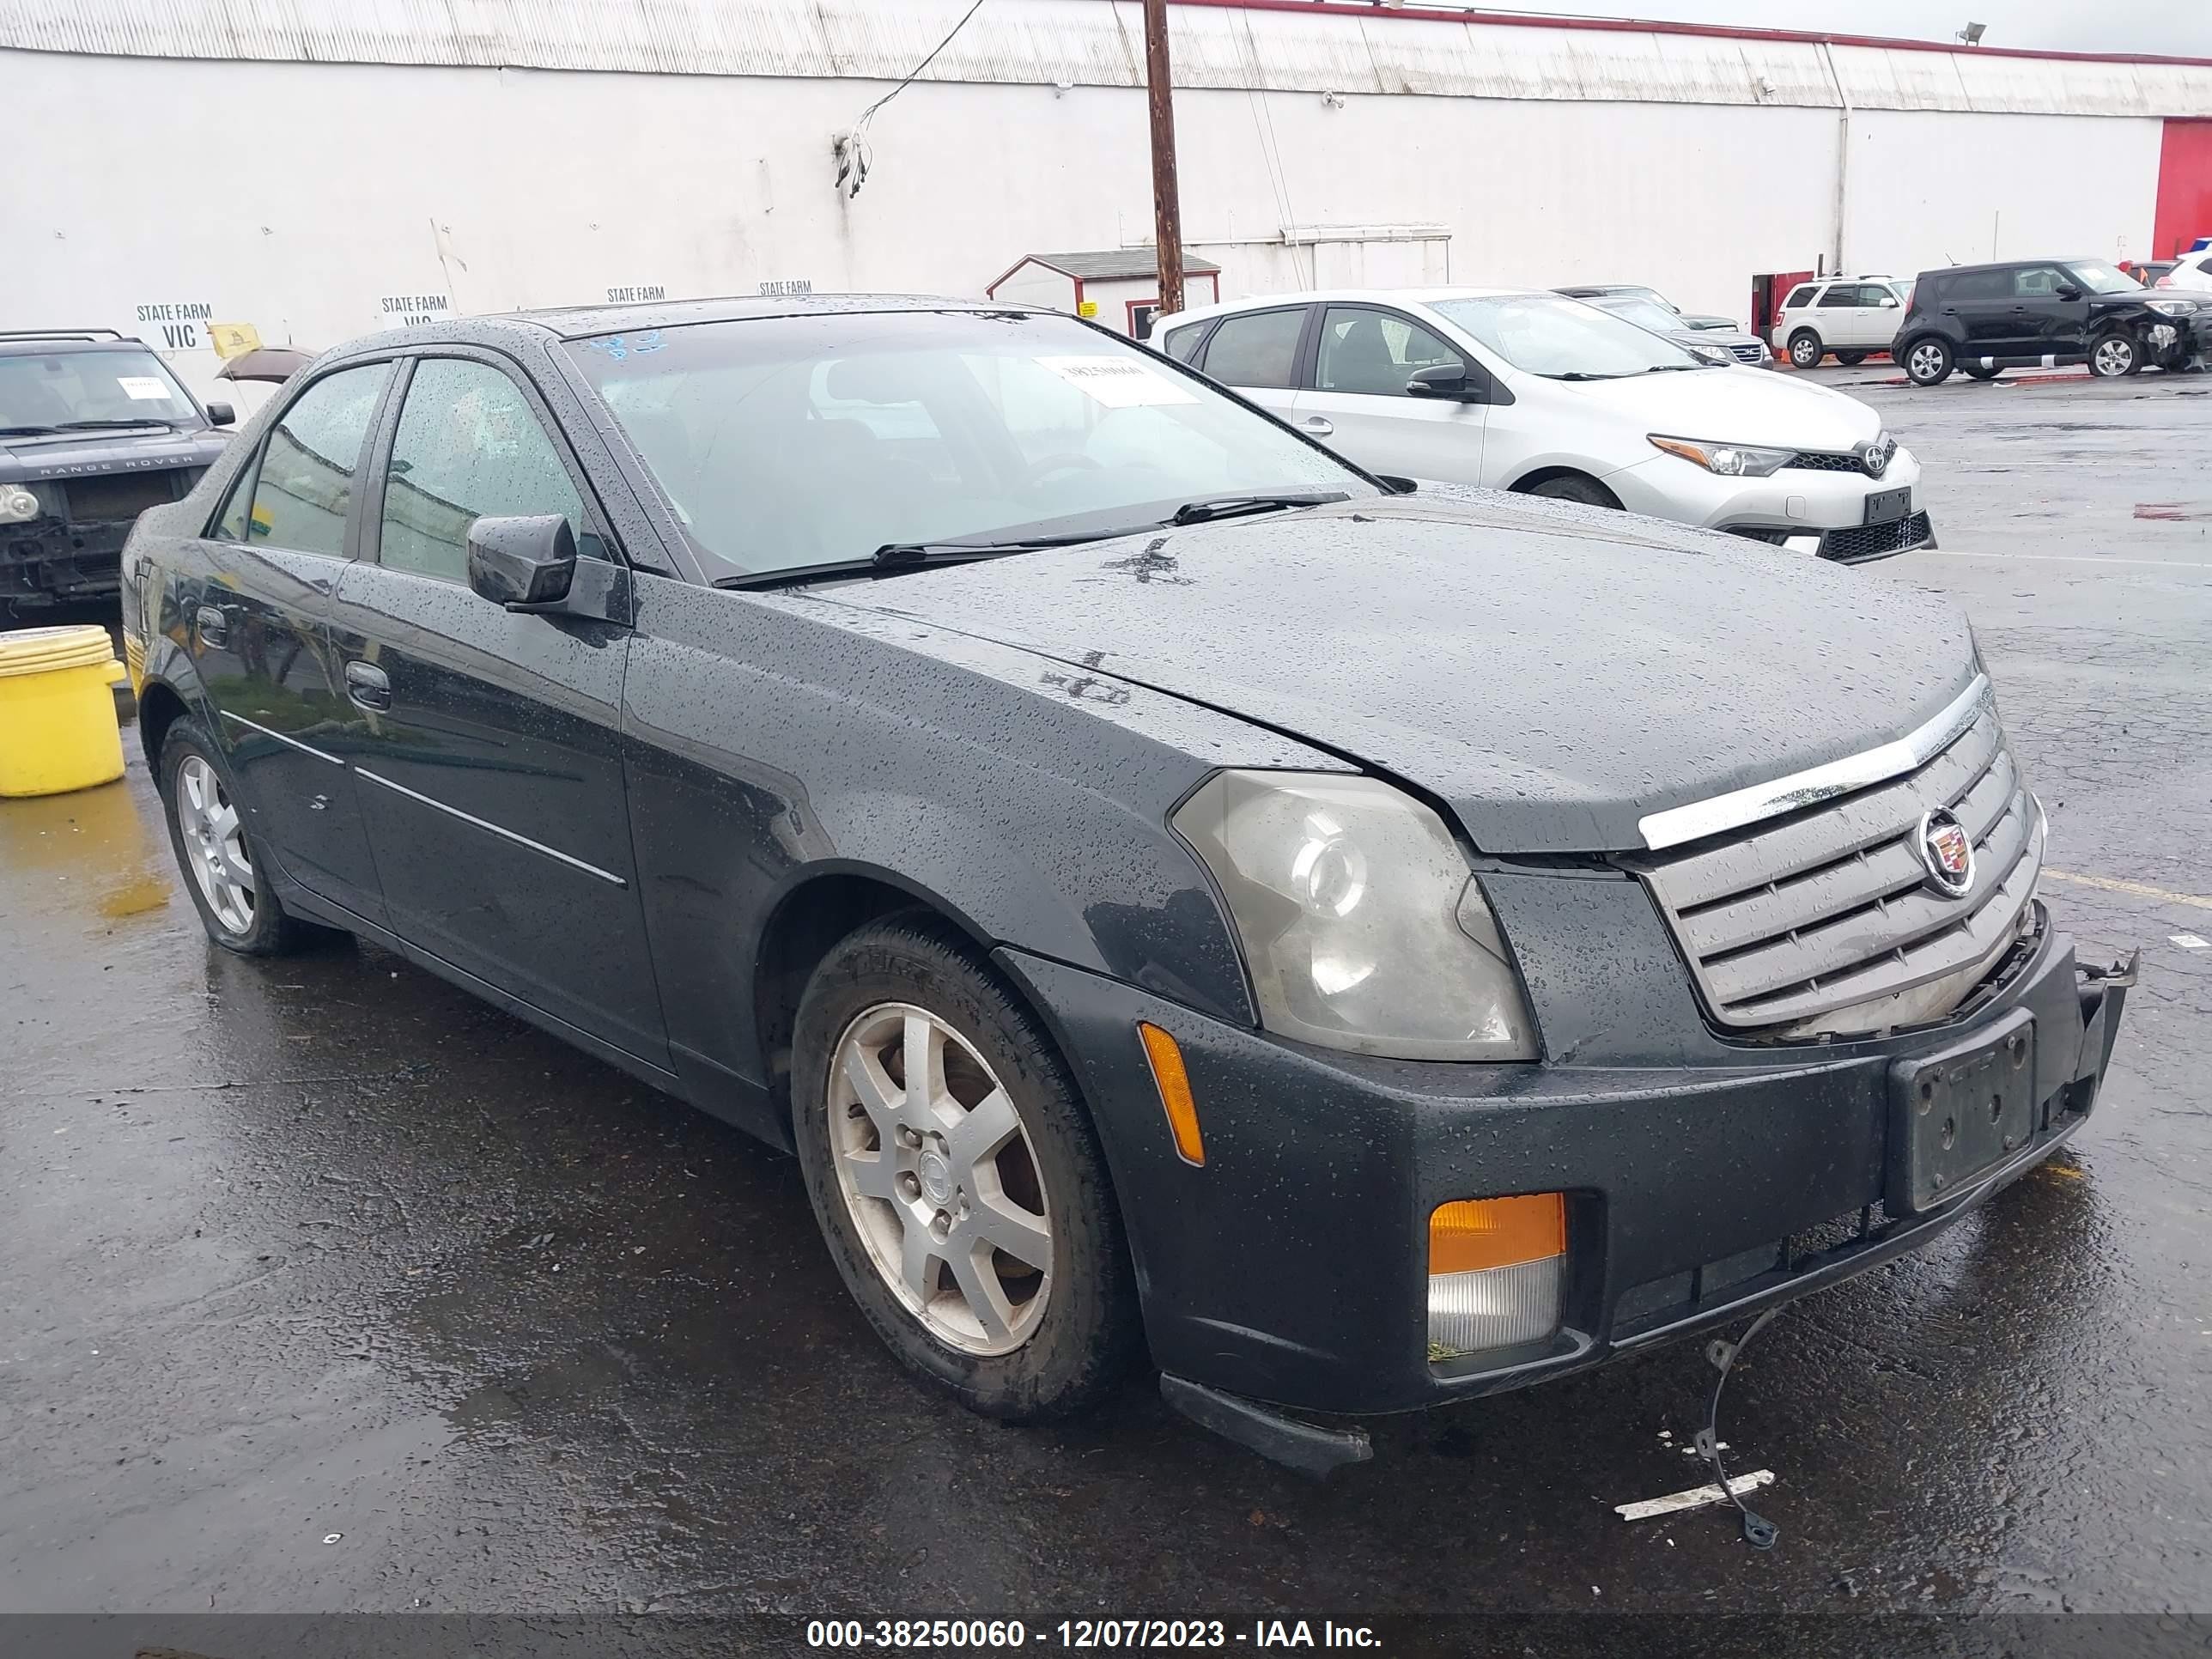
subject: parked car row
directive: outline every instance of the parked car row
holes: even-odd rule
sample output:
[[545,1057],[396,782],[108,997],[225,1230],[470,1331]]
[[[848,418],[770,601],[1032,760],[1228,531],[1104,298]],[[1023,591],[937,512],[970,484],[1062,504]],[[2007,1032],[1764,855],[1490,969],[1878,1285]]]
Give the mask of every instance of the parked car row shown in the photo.
[[[1353,1414],[1438,1406],[1560,1376],[1771,1307],[1926,1245],[2075,1134],[2094,1109],[2133,969],[2089,969],[2037,897],[2045,818],[2015,765],[1966,618],[1938,597],[1641,518],[1410,483],[1355,464],[1410,434],[1436,462],[1575,501],[1666,501],[1699,519],[1890,530],[1870,491],[1912,492],[1914,469],[1858,404],[1815,387],[1706,362],[1667,339],[1559,295],[1463,290],[1308,295],[1176,319],[1164,357],[1068,315],[957,301],[786,297],[461,319],[376,336],[326,353],[263,409],[184,497],[149,509],[125,549],[122,615],[145,742],[189,896],[216,946],[264,957],[330,927],[367,938],[798,1157],[830,1258],[866,1318],[913,1371],[985,1413],[1029,1420],[1082,1409],[1140,1356],[1194,1419],[1309,1470],[1369,1455]],[[1602,478],[1557,458],[1607,447]]]
[[[2101,259],[2024,260],[1948,267],[1924,272],[1913,283],[1874,275],[1802,282],[1785,298],[1770,332],[1775,348],[1800,369],[1815,367],[1828,355],[1854,366],[1875,351],[1887,351],[1917,385],[1939,385],[1955,368],[1976,379],[1989,380],[2007,368],[2084,363],[2099,377],[2126,376],[2149,366],[2176,370],[2201,364],[2212,350],[2212,292],[2195,297],[2185,291],[2193,274],[2185,258],[2160,274],[2156,292],[2142,279]],[[2210,252],[2189,257],[2212,264]]]
[[1850,562],[1934,545],[1934,526],[1918,491],[1920,466],[1866,405],[1830,387],[1729,366],[1729,357],[1637,311],[1656,304],[1637,298],[1570,299],[1553,292],[1466,288],[1409,290],[1352,290],[1235,301],[1182,313],[1158,332],[1161,347],[1370,470],[1624,508]]

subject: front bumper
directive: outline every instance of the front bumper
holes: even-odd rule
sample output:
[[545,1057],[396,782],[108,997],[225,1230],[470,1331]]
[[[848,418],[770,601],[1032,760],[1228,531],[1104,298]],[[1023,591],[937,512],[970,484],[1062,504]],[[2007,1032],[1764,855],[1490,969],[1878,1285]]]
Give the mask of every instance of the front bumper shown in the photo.
[[0,611],[10,604],[20,609],[101,598],[116,593],[120,586],[120,551],[132,527],[132,520],[68,525],[52,519],[38,519],[21,525],[0,526]]
[[[1923,496],[1920,465],[1909,450],[1899,447],[1879,479],[1859,471],[1788,465],[1765,477],[1731,477],[1712,474],[1680,457],[1661,454],[1605,476],[1603,481],[1627,509],[1848,562],[1881,556],[1934,543]],[[1901,488],[1912,490],[1906,517],[1880,526],[1866,524],[1869,496]]]
[[[1832,1048],[1686,1043],[1707,1058],[1670,1065],[1458,1066],[1382,1060],[1300,1047],[1200,1016],[1138,988],[1006,950],[998,957],[1054,1024],[1098,1121],[1132,1250],[1154,1361],[1165,1372],[1223,1392],[1296,1409],[1353,1415],[1418,1409],[1541,1382],[1824,1287],[1923,1245],[2075,1133],[2091,1111],[2120,1018],[2125,985],[2076,968],[2071,941],[2046,924],[2030,957],[1972,1014],[1910,1036]],[[2037,1027],[2033,1137],[2017,1153],[1929,1213],[1887,1216],[1891,1064],[1954,1045],[2025,1008]],[[1528,1350],[1430,1363],[1427,1345],[1427,1224],[1433,1208],[1451,1200],[1543,1191],[1568,1193],[1567,1291],[1560,1333]],[[1163,1025],[1181,1042],[1203,1127],[1206,1161],[1194,1167],[1176,1157],[1135,1030],[1139,1019]],[[1563,1046],[1547,1022],[1547,1052]]]

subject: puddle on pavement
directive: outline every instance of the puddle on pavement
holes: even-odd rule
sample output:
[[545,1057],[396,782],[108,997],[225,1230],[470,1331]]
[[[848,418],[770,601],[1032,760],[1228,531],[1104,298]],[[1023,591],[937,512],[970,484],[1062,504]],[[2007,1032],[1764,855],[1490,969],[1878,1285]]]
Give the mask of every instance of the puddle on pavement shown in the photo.
[[170,849],[158,823],[148,821],[127,779],[62,795],[0,799],[0,878],[9,895],[9,907],[54,920],[75,919],[97,927],[164,909],[176,890]]

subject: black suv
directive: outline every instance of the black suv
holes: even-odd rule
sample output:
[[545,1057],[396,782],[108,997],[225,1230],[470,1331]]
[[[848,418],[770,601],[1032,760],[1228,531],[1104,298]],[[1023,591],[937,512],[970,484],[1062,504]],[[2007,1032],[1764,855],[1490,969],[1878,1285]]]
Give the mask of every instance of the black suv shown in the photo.
[[120,549],[140,511],[184,498],[225,445],[234,410],[226,404],[200,404],[148,346],[109,329],[0,333],[0,614],[102,597],[118,590]]
[[1892,352],[1914,383],[1929,386],[1943,381],[1956,367],[1975,379],[1990,380],[2003,368],[2087,362],[2095,375],[2110,378],[2137,373],[2147,363],[2179,370],[2201,360],[2212,347],[2212,308],[2190,298],[2157,294],[2101,258],[2026,260],[1944,268],[1921,273]]

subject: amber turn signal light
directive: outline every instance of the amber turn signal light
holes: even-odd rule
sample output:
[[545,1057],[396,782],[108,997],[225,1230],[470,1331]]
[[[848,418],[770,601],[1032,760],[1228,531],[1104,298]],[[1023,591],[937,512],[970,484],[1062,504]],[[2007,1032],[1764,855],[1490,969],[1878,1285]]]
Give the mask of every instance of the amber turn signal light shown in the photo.
[[1147,1022],[1139,1022],[1138,1028],[1178,1155],[1187,1163],[1200,1167],[1205,1164],[1205,1155],[1195,1104],[1180,1048],[1170,1032]]
[[1565,1226],[1563,1195],[1553,1193],[1515,1197],[1455,1201],[1440,1206],[1432,1212],[1430,1231],[1430,1274],[1437,1275],[1516,1266],[1565,1254]]

